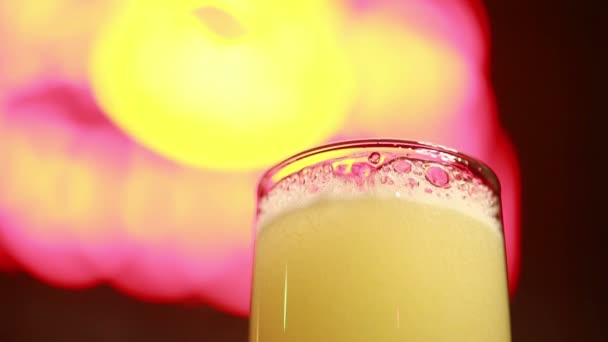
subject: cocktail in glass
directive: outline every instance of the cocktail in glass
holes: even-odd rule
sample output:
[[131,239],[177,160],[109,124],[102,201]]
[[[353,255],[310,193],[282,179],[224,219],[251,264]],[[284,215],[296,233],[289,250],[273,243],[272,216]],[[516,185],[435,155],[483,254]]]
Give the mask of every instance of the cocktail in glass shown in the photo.
[[254,274],[251,310],[250,342],[338,341],[442,341],[493,342],[510,341],[509,305],[498,181],[490,169],[480,162],[456,151],[435,145],[397,140],[362,140],[327,145],[301,153],[270,169],[259,183]]

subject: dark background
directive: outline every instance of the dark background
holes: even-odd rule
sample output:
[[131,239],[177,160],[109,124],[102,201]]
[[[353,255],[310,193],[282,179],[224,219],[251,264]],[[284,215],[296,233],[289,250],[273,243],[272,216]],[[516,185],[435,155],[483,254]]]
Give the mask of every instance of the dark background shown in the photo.
[[[600,91],[603,85],[600,75],[601,47],[606,45],[606,35],[601,32],[599,4],[571,1],[489,0],[485,2],[490,19],[492,42],[492,79],[503,124],[513,139],[519,155],[523,176],[523,265],[518,292],[512,302],[512,319],[513,341],[608,341],[608,332],[602,329],[602,323],[608,323],[605,288],[608,263],[602,250],[608,225],[598,220],[602,209],[601,188],[608,180],[599,141],[602,130],[598,120],[601,116]],[[189,308],[138,302],[105,286],[77,292],[50,287],[22,274],[0,274],[0,342],[33,341],[247,341],[247,320],[226,315],[204,307]]]

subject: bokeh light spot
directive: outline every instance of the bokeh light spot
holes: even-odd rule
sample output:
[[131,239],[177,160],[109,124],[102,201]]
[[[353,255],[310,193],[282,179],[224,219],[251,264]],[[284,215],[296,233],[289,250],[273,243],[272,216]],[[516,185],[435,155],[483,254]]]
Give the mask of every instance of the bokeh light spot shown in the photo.
[[102,31],[93,49],[90,69],[93,88],[100,104],[116,124],[144,145],[169,158],[186,164],[216,169],[260,168],[299,150],[321,143],[340,127],[350,107],[352,83],[345,52],[339,46],[332,22],[322,13],[331,11],[331,7],[315,0],[317,7],[301,13],[281,2],[267,0],[266,7],[256,9],[255,16],[247,16],[247,8],[232,13],[220,8],[203,10],[204,18],[222,32],[233,30],[227,22],[239,22],[248,32],[229,44],[217,41],[216,34],[201,25],[200,17],[191,15],[196,8],[187,9],[167,3],[133,9],[126,5]]

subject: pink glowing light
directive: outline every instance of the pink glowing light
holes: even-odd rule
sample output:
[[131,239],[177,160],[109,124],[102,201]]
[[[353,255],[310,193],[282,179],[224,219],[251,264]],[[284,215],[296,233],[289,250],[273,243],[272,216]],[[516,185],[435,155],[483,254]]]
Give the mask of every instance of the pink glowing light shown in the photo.
[[[50,6],[58,1],[18,1],[19,14],[0,22],[0,34],[15,49],[0,62],[0,137],[0,158],[4,165],[0,172],[0,271],[20,267],[51,284],[77,289],[106,281],[135,297],[158,301],[202,301],[233,313],[244,315],[248,312],[252,252],[251,248],[255,185],[261,170],[244,169],[227,172],[196,169],[174,162],[141,146],[108,120],[91,94],[84,70],[89,46],[99,23],[93,10],[73,9],[77,13],[89,13],[72,25],[52,31],[53,25],[68,15],[68,6]],[[354,72],[359,78],[359,92],[342,128],[335,132],[333,140],[382,137],[430,141],[459,149],[488,163],[501,179],[510,289],[514,291],[520,264],[520,182],[517,158],[510,141],[500,127],[488,76],[488,32],[486,16],[478,0],[448,1],[346,0],[343,48],[358,59]],[[102,19],[111,11],[113,2],[94,1]],[[397,63],[395,67],[374,69],[378,61]],[[406,70],[402,80],[389,78],[396,70]],[[27,33],[28,23],[35,23],[40,32]],[[443,73],[429,78],[439,66]],[[1,2],[0,11],[8,6],[13,2]],[[365,49],[367,43],[376,45],[374,50]],[[361,80],[377,82],[375,87]],[[76,38],[70,33],[81,32]]]
[[[235,312],[245,313],[247,308],[252,212],[254,196],[251,189],[258,175],[252,172],[234,175],[206,172],[189,168],[167,161],[136,144],[109,122],[96,106],[87,88],[60,81],[48,81],[13,96],[0,115],[0,131],[5,143],[0,146],[0,156],[6,163],[0,178],[0,235],[7,253],[17,259],[30,272],[53,284],[69,287],[86,287],[106,279],[137,297],[166,301],[177,301],[189,298],[197,298]],[[217,223],[209,227],[209,221]]]
[[10,272],[16,270],[18,267],[13,258],[6,253],[1,247],[0,249],[0,272]]

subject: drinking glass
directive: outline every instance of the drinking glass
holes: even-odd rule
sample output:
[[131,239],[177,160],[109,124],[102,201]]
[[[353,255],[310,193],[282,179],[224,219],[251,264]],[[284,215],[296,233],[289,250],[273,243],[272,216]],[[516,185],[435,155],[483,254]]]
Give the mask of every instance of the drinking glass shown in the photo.
[[443,341],[492,342],[510,341],[509,306],[504,241],[501,219],[499,182],[493,172],[481,162],[454,150],[432,144],[397,140],[359,140],[330,144],[300,153],[269,169],[259,182],[256,227],[255,256],[250,325],[250,342],[338,341]]

